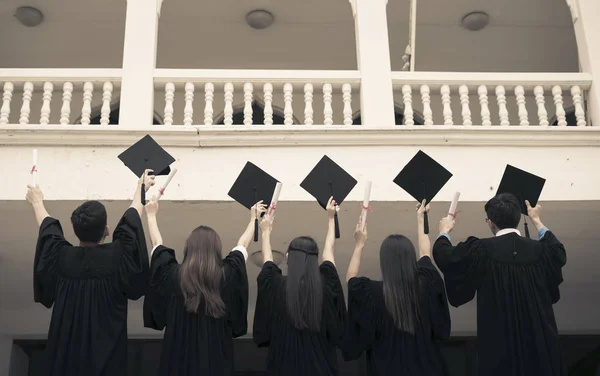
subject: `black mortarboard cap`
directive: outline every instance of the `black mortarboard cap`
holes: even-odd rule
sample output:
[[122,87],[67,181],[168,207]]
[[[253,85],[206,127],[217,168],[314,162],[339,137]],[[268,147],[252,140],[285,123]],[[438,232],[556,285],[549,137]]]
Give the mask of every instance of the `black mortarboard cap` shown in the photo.
[[[355,179],[342,168],[327,156],[325,155],[306,177],[300,185],[303,188],[314,197],[325,210],[329,199],[332,195],[337,205],[341,204],[347,196],[357,184],[357,180]],[[338,217],[336,211],[335,215],[336,231],[336,238],[340,237]]]
[[[136,176],[141,177],[146,169],[151,169],[154,175],[168,175],[170,172],[170,166],[175,160],[172,156],[163,149],[150,135],[146,135],[119,155],[118,157]],[[141,201],[145,206],[145,188],[142,182],[141,197]]]
[[[229,196],[250,210],[257,202],[262,200],[264,204],[268,205],[271,203],[276,185],[279,181],[257,166],[250,162],[247,162],[228,193]],[[258,241],[258,218],[255,223],[254,241]]]
[[[420,203],[425,199],[427,204],[431,201],[453,175],[435,160],[420,150],[416,154],[392,181],[402,188]],[[425,234],[429,234],[427,212],[425,214]]]
[[172,156],[163,149],[150,135],[146,135],[119,155],[118,157],[136,176],[141,177],[146,169],[152,169],[155,175],[168,175],[170,172],[170,166],[175,160]]
[[[536,206],[546,181],[545,179],[510,165],[507,165],[500,183],[496,194],[507,193],[513,194],[519,202],[521,213],[526,216],[528,213],[525,201],[528,200],[533,207]],[[526,218],[524,222],[526,235],[529,239],[529,233]]]

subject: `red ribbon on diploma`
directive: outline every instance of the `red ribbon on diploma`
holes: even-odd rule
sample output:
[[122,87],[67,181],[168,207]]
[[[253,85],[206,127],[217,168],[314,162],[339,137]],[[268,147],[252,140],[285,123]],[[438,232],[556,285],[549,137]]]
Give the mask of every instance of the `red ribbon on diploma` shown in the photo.
[[462,211],[458,211],[454,213],[448,213],[448,215],[454,219],[456,219],[457,215]]
[[30,174],[34,174],[32,173],[37,172],[36,165],[33,165],[30,171]]
[[267,214],[268,215],[270,216],[272,213],[276,208],[276,204],[271,204],[271,207],[270,205],[269,210]]
[[371,212],[373,211],[372,206],[369,206],[371,205],[365,207],[363,204],[360,204],[361,209],[366,210]]
[[160,195],[164,195],[165,188],[160,188],[159,191]]

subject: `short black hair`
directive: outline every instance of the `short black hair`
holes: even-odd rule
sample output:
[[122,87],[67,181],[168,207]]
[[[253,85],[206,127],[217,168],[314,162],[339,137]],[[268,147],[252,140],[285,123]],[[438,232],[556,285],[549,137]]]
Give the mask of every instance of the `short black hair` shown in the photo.
[[100,241],[104,235],[107,222],[107,213],[104,205],[98,201],[87,201],[75,209],[72,214],[71,219],[74,231],[79,240],[83,242],[91,242],[95,243]]
[[507,228],[516,228],[520,222],[521,214],[521,208],[518,199],[513,194],[507,193],[502,193],[497,195],[488,201],[485,206],[485,210],[488,219],[492,221],[501,230]]

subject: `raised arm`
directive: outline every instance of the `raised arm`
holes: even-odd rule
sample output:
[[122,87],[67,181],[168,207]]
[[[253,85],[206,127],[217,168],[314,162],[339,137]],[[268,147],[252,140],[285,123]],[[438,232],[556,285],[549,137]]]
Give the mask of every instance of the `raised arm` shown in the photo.
[[354,234],[355,240],[355,245],[346,276],[346,282],[353,278],[357,276],[359,271],[362,253],[365,244],[367,239],[367,225],[365,224],[364,232],[361,229],[360,223],[358,223]]
[[152,245],[152,254],[157,247],[163,244],[163,240],[158,226],[157,220],[158,204],[158,200],[156,196],[153,196],[151,200],[147,203],[145,207],[146,211],[148,225],[148,229]]
[[262,258],[263,264],[269,261],[273,261],[271,242],[271,236],[274,220],[274,214],[272,215],[265,215],[261,221],[260,225],[262,236]]
[[144,187],[146,192],[155,184],[155,175],[148,174],[154,171],[150,169],[147,169],[139,180],[138,180],[136,189],[132,203],[129,207],[136,209],[136,210],[141,218],[144,209],[144,205],[142,205],[141,200],[141,195],[142,183],[144,183]]
[[255,219],[260,216],[260,214],[266,212],[266,206],[261,200],[251,208],[250,213],[250,220],[244,232],[239,239],[237,245],[242,246],[246,249],[248,249],[253,239],[254,231],[254,227]]
[[339,207],[331,197],[328,202],[327,206],[328,220],[328,230],[323,251],[322,258],[322,262],[329,261],[335,265],[334,251],[335,241],[335,229],[334,214],[339,211]]
[[417,221],[418,227],[417,231],[418,235],[418,242],[419,258],[425,256],[431,257],[431,245],[429,235],[424,233],[424,215],[429,212],[430,206],[429,204],[425,205],[426,199],[421,204],[417,204]]
[[26,196],[26,200],[31,204],[34,210],[35,215],[38,226],[42,226],[41,225],[45,218],[50,217],[49,213],[47,211],[43,202],[43,193],[39,187],[40,186],[35,186],[27,185],[28,190]]
[[540,218],[541,211],[542,209],[541,205],[536,205],[536,207],[532,207],[529,201],[527,199],[525,202],[527,207],[528,215],[530,219],[538,231],[538,237],[540,240],[548,229],[542,222]]

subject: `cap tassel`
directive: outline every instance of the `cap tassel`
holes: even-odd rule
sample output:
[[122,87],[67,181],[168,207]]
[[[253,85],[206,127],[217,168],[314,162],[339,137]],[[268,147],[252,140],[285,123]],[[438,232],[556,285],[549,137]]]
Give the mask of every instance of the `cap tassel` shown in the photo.
[[[428,214],[425,210],[424,215],[424,234],[429,234],[429,227]],[[426,188],[425,181],[423,181],[423,186],[424,192],[423,197],[426,198]],[[425,205],[427,205],[427,202],[425,202]]]
[[[259,231],[258,212],[258,207],[256,207],[256,214],[254,226],[254,242],[257,242],[259,238],[259,234],[258,229]],[[256,187],[254,187],[255,202],[258,202],[258,196]]]
[[525,235],[529,240],[530,238],[530,234],[527,221],[526,218],[526,216],[524,216],[524,225]]
[[144,172],[142,176],[141,193],[141,204],[144,205],[146,204],[146,193],[145,186],[146,170],[144,170]]
[[[340,234],[339,221],[338,214],[337,210],[334,209],[334,220],[335,234],[335,238],[338,239],[340,238]],[[331,191],[331,195],[335,201],[333,186],[333,183],[330,181],[329,183]]]

